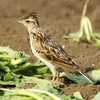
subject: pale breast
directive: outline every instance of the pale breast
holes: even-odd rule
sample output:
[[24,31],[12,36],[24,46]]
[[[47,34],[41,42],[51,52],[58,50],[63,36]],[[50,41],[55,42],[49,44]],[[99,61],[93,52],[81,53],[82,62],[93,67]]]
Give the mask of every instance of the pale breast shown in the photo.
[[39,41],[36,39],[32,39],[32,47],[35,49],[42,49],[42,47],[40,41]]
[[41,52],[41,50],[43,50],[41,43],[42,42],[36,39],[38,38],[34,38],[32,37],[34,36],[30,37],[30,43],[31,49],[34,55],[37,56],[43,55]]

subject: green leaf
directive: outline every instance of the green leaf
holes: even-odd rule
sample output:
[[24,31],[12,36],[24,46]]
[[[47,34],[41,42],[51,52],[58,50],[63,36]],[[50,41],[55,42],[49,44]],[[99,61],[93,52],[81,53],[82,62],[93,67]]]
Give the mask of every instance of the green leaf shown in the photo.
[[0,69],[4,71],[5,72],[10,72],[10,68],[9,67],[5,65],[5,63],[0,61]]
[[36,100],[32,98],[31,97],[23,96],[18,96],[14,95],[16,96],[9,96],[9,100]]
[[39,60],[38,59],[36,63],[34,63],[34,66],[39,67],[45,66],[45,64]]
[[80,26],[80,30],[79,31],[75,33],[71,33],[67,36],[63,36],[66,38],[70,38],[77,42],[80,42],[82,40],[86,41],[90,43],[94,43],[96,47],[100,48],[100,33],[93,32],[92,25],[91,21],[90,20],[87,16],[83,16],[81,19]]
[[100,40],[99,39],[95,39],[95,46],[99,48],[100,48]]
[[78,99],[80,100],[84,100],[80,93],[80,91],[79,93],[78,91],[74,93],[73,96]]
[[4,81],[11,81],[13,79],[13,75],[10,73],[6,73],[3,78]]
[[88,75],[93,81],[97,82],[100,82],[100,69],[96,69],[98,70],[93,70],[89,72],[88,71]]
[[[23,97],[24,96],[32,98],[32,100],[62,100],[60,98],[53,94],[47,91],[36,89],[11,89],[13,90],[7,89],[1,89],[5,91],[5,94],[3,96],[5,99],[4,100],[10,100],[12,99],[8,97],[18,96],[22,96]],[[8,99],[6,99],[6,98],[7,98]]]
[[10,61],[11,59],[11,57],[7,54],[3,53],[5,54],[0,54],[0,61]]
[[39,89],[51,92],[51,93],[58,94],[58,92],[53,86],[51,82],[51,81],[45,79],[41,79],[36,77],[25,77],[25,75],[21,81],[17,83],[17,87],[22,87],[27,88],[23,86],[28,86],[26,85],[31,84],[32,88]]
[[100,100],[100,92],[98,93],[97,94],[92,100]]
[[66,74],[66,76],[67,78],[75,83],[80,84],[90,84],[92,83],[83,76],[79,74]]
[[[84,16],[83,18],[82,16],[81,22],[80,33],[84,33],[83,34],[88,41],[90,42],[91,40],[93,31],[92,30],[92,26],[91,22],[88,17]],[[81,38],[81,37],[80,36],[80,38]]]
[[12,59],[11,62],[12,65],[16,65],[24,63],[27,61],[26,58],[21,58],[17,59]]
[[2,52],[0,53],[5,52],[12,58],[16,55],[16,51],[15,51],[9,47],[0,47],[0,52]]

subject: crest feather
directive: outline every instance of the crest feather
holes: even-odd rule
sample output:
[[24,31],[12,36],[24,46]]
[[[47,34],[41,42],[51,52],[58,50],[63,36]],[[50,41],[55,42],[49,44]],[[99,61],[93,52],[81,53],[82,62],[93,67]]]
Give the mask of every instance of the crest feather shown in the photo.
[[27,19],[31,18],[35,20],[36,20],[36,21],[39,27],[39,24],[38,17],[36,12],[32,12],[27,15],[21,18],[22,19]]

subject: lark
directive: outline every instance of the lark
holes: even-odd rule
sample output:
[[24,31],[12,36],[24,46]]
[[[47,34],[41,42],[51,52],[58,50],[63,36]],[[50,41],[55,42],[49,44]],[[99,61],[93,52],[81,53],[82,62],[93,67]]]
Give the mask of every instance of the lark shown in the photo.
[[[29,14],[29,15],[22,18],[18,21],[18,22],[23,24],[27,29],[29,34],[30,44],[30,45],[32,52],[34,55],[36,57],[46,65],[47,65],[48,69],[49,68],[52,73],[53,77],[56,77],[57,73],[55,65],[55,62],[60,62],[68,65],[75,66],[76,66],[77,70],[79,67],[79,65],[74,62],[70,55],[63,49],[61,45],[51,38],[49,36],[46,32],[44,32],[42,28],[40,26],[37,15],[34,11],[33,13]],[[82,72],[78,70],[79,72],[80,73],[86,77],[88,79],[85,75],[81,73]]]

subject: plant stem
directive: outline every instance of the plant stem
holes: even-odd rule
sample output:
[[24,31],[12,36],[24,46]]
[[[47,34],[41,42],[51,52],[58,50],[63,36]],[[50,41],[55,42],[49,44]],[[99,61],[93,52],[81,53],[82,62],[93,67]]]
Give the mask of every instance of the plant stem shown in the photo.
[[88,4],[90,0],[86,0],[85,4],[84,4],[82,13],[82,17],[86,15],[87,7]]

